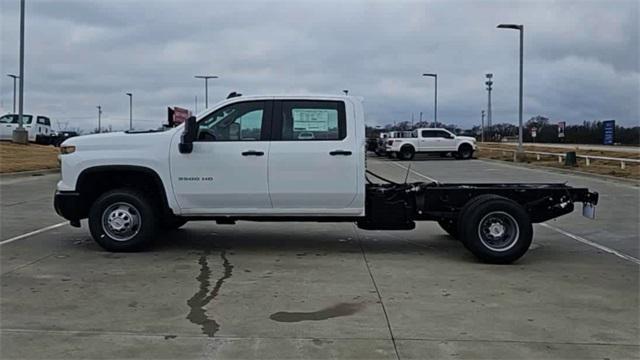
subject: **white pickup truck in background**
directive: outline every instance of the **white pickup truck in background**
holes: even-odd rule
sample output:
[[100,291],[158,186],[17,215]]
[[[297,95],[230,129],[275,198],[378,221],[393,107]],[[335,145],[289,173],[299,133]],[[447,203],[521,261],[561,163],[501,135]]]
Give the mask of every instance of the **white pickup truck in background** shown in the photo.
[[[484,261],[495,263],[508,263],[520,258],[530,246],[533,234],[532,223],[544,221],[572,212],[576,201],[591,206],[597,203],[599,194],[561,184],[504,184],[396,183],[365,169],[365,117],[361,99],[349,96],[235,96],[215,105],[177,127],[165,131],[134,132],[99,134],[70,138],[61,145],[61,175],[54,201],[55,211],[76,226],[80,226],[80,220],[87,218],[90,231],[96,242],[109,251],[133,251],[145,248],[164,231],[178,228],[188,221],[213,220],[220,224],[232,224],[239,220],[252,221],[288,221],[351,222],[366,230],[413,230],[417,221],[437,221],[444,230],[464,243],[471,252]],[[456,150],[473,144],[467,140],[459,139]],[[384,182],[374,182],[368,175]]]
[[418,153],[437,153],[444,155],[451,153],[458,159],[470,159],[477,148],[475,138],[464,136],[458,136],[443,128],[421,128],[413,131],[411,137],[388,139],[386,147],[387,154],[402,160],[411,160]]

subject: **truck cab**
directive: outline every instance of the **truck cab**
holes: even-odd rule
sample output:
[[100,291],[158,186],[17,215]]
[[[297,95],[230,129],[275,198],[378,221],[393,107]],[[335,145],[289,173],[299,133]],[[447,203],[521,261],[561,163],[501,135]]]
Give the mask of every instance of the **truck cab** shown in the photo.
[[411,160],[416,153],[437,153],[443,155],[451,153],[457,158],[462,159],[470,159],[477,148],[476,143],[476,139],[472,137],[458,136],[443,128],[421,128],[413,131],[412,136],[405,138],[388,140],[386,149],[387,153],[391,154],[400,159],[405,160]]
[[358,216],[364,214],[364,115],[361,101],[353,97],[287,97],[244,96],[228,99],[199,114],[193,121],[194,133],[190,153],[180,152],[180,146],[187,123],[163,132],[127,132],[90,135],[66,140],[62,145],[62,179],[57,186],[60,192],[85,192],[77,217],[87,217],[90,204],[102,190],[120,182],[119,177],[160,185],[169,212],[176,216],[210,217],[215,216]]

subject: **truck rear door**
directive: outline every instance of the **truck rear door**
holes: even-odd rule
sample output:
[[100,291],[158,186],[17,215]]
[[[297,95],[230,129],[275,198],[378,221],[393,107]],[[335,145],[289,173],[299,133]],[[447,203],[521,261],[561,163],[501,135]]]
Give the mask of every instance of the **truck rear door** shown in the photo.
[[346,215],[362,210],[351,208],[358,191],[358,165],[359,151],[355,123],[347,120],[347,108],[352,109],[342,100],[279,100],[274,103],[272,138],[269,159],[269,191],[274,210],[285,214],[287,209],[297,209],[291,215],[307,213],[321,215],[325,214]]

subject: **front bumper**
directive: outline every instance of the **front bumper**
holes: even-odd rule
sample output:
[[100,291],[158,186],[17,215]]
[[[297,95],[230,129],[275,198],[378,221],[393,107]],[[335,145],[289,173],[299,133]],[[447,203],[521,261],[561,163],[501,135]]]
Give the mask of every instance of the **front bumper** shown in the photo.
[[54,208],[57,214],[68,220],[75,222],[79,221],[87,216],[86,205],[78,192],[72,191],[56,191],[54,198]]

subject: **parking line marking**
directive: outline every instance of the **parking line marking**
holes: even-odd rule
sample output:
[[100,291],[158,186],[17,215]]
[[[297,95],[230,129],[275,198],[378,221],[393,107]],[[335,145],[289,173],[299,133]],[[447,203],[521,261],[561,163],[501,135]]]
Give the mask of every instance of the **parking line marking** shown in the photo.
[[[413,170],[412,168],[409,172],[429,180],[433,182],[438,182],[437,180],[429,177]],[[392,163],[404,169],[405,170],[409,170],[408,168],[396,162]]]
[[614,255],[628,261],[630,261],[640,265],[640,259],[634,257],[620,252],[616,250],[612,249],[576,235],[546,223],[540,223],[539,225],[555,231],[573,239],[584,244],[598,249]]
[[42,233],[68,224],[68,222],[67,221],[49,226],[33,231],[20,235],[14,237],[6,240],[0,241],[0,245],[4,245],[18,240]]

